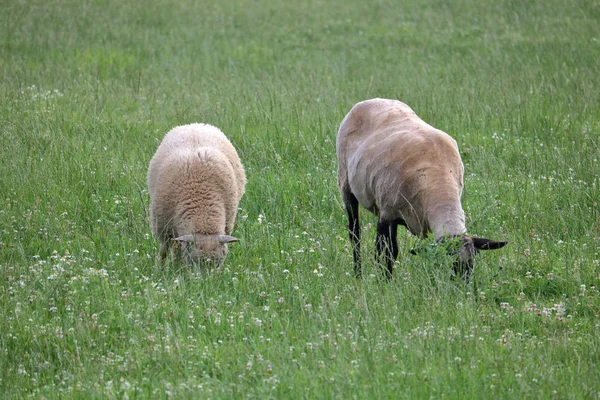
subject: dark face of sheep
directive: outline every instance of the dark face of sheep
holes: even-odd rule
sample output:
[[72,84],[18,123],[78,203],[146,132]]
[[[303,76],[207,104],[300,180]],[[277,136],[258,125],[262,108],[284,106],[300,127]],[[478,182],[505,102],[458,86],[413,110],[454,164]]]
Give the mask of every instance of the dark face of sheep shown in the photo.
[[188,263],[201,267],[214,268],[220,267],[224,260],[227,254],[227,243],[237,242],[240,239],[227,235],[209,235],[198,233],[190,235],[184,235],[174,239],[173,240],[179,243],[181,246],[183,256]]
[[501,242],[488,239],[469,236],[464,236],[459,239],[458,249],[450,252],[457,255],[457,259],[454,263],[453,267],[457,275],[466,279],[473,268],[473,257],[481,250],[495,250],[504,247],[508,242],[505,241]]

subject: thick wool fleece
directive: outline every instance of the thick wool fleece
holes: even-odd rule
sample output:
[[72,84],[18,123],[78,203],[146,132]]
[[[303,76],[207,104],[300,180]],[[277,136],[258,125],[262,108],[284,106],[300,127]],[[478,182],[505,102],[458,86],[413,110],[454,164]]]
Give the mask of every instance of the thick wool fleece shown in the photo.
[[419,118],[409,106],[397,100],[373,99],[357,103],[344,118],[337,135],[338,183],[342,196],[350,190],[362,206],[389,221],[399,218],[403,219],[411,233],[424,237],[428,231],[433,231],[437,239],[447,235],[459,235],[466,232],[465,217],[460,201],[463,185],[463,166],[455,140],[445,133],[431,126]]
[[196,234],[213,235],[231,234],[234,226],[239,201],[244,193],[246,181],[244,168],[235,149],[224,134],[216,127],[206,124],[192,124],[175,127],[165,136],[150,163],[147,179],[151,201],[150,214],[152,232],[158,237],[161,243],[162,256],[170,246],[171,239],[184,235]]

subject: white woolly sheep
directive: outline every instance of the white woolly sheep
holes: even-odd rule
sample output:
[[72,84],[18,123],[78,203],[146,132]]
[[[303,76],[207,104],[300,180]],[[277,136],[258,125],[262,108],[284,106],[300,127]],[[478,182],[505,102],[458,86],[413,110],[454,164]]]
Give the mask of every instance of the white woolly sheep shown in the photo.
[[466,277],[471,269],[471,257],[480,250],[499,249],[507,243],[466,235],[465,216],[460,202],[463,186],[463,166],[456,141],[447,134],[431,126],[419,118],[410,107],[400,101],[376,98],[357,103],[344,118],[337,133],[338,181],[340,193],[348,215],[350,236],[352,242],[355,274],[359,278],[361,274],[360,245],[359,204],[379,217],[377,228],[376,244],[378,257],[385,257],[387,278],[391,277],[393,264],[399,252],[396,237],[398,224],[405,226],[412,234],[423,237],[432,230],[436,239],[459,238],[462,244],[458,251],[458,259],[454,266],[457,273]]
[[225,135],[216,127],[206,124],[196,124],[177,126],[166,134],[150,162],[147,179],[151,202],[150,209],[151,229],[160,241],[160,259],[165,258],[174,242],[178,242],[184,250],[183,255],[191,263],[211,263],[218,266],[222,263],[227,253],[227,243],[239,241],[230,235],[233,230],[239,202],[245,190],[246,178],[243,166],[235,149]]

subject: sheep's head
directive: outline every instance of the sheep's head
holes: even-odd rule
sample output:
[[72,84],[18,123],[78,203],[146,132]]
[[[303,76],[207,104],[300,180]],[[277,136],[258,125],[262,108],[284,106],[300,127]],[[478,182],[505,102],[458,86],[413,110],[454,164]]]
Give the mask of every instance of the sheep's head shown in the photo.
[[[456,275],[467,279],[473,268],[473,257],[481,250],[492,250],[499,249],[505,246],[509,242],[503,241],[501,242],[488,239],[465,235],[460,236],[444,237],[437,240],[436,246],[443,246],[447,254],[456,257],[453,266]],[[412,254],[420,253],[425,247],[411,250]]]
[[196,265],[210,267],[219,267],[223,262],[227,254],[227,243],[236,242],[240,240],[236,238],[228,235],[213,234],[209,235],[200,233],[185,235],[172,239],[181,245],[183,257],[190,263]]
[[454,262],[454,269],[457,275],[467,278],[473,267],[473,257],[481,250],[495,250],[503,247],[509,242],[503,241],[496,241],[484,238],[482,238],[465,235],[459,238],[458,247],[453,253],[456,254],[458,259]]

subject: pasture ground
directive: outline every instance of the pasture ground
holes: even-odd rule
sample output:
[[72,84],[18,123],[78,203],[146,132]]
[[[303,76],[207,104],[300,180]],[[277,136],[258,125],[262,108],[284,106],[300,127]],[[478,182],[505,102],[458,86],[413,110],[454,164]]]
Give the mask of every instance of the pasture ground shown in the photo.
[[[592,0],[405,1],[306,1],[249,0],[209,2],[158,0],[15,1],[3,1],[0,25],[0,395],[4,398],[514,398],[600,399],[600,208],[600,73],[600,3]],[[381,283],[373,261],[375,219],[363,211],[365,279],[353,279],[346,218],[337,193],[335,147],[336,127],[354,103],[372,97],[398,98],[410,105],[424,120],[456,137],[466,169],[463,199],[470,233],[511,242],[505,249],[480,255],[472,283],[451,279],[449,258],[434,246],[414,257],[408,253],[419,241],[400,230],[400,254],[392,283]],[[235,234],[243,241],[232,247],[224,268],[206,276],[174,264],[162,269],[155,263],[157,245],[148,227],[147,165],[166,130],[189,122],[207,122],[222,128],[238,149],[250,180],[240,208]]]

